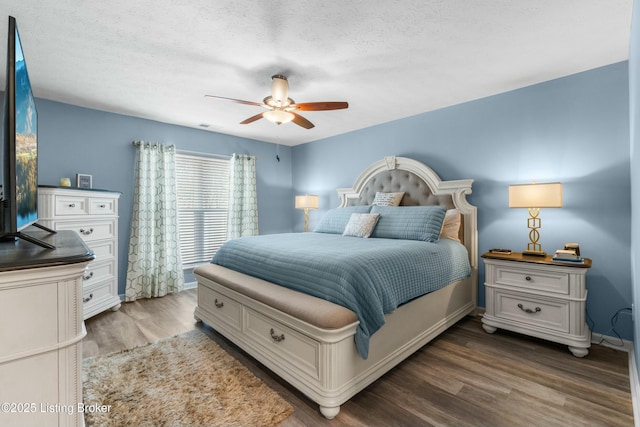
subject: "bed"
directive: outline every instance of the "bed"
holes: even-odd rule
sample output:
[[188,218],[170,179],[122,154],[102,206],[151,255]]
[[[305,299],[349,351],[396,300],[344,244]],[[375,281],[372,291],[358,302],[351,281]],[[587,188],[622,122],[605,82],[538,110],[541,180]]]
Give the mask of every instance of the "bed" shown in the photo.
[[[421,290],[415,295],[408,293],[397,301],[384,302],[383,317],[376,313],[367,314],[374,304],[359,293],[346,302],[312,290],[303,292],[296,287],[294,279],[303,273],[287,272],[284,277],[291,277],[291,283],[276,284],[280,279],[266,273],[263,266],[252,268],[251,258],[242,258],[236,263],[249,266],[243,270],[217,254],[215,262],[199,266],[194,271],[198,284],[198,301],[195,313],[196,320],[204,322],[226,337],[318,404],[321,413],[330,420],[337,415],[342,404],[466,315],[475,314],[477,298],[477,229],[476,208],[465,199],[471,192],[472,180],[441,181],[438,175],[426,165],[413,159],[392,156],[385,158],[365,168],[351,188],[337,189],[342,212],[370,206],[378,193],[404,193],[400,205],[405,206],[432,206],[436,208],[414,208],[421,211],[459,213],[460,222],[452,239],[461,241],[455,243],[440,239],[422,246],[449,251],[457,245],[462,247],[468,271],[461,276],[451,276],[432,290]],[[411,242],[381,238],[360,239],[313,232],[284,236],[259,237],[253,240],[239,239],[228,245],[238,253],[245,253],[250,247],[240,245],[247,242],[257,250],[254,259],[273,258],[283,267],[287,258],[291,240],[314,239],[308,246],[322,248],[337,239],[344,239],[344,254],[355,252],[355,244],[380,245],[393,248],[394,256],[409,260],[400,273],[384,271],[374,274],[358,265],[359,257],[351,258],[355,273],[339,273],[335,276],[323,274],[339,267],[321,266],[305,274],[317,276],[327,282],[338,282],[342,293],[355,276],[382,276],[382,281],[391,282],[397,277],[401,290],[406,270],[420,262],[401,255],[400,246],[413,246]],[[377,227],[382,226],[386,208],[382,207]],[[263,245],[270,254],[258,251]],[[321,283],[316,288],[322,290],[327,283]],[[435,249],[427,249],[428,254],[437,253]],[[330,253],[317,258],[332,258]],[[267,245],[277,245],[278,251]],[[276,263],[273,270],[281,270]],[[411,272],[411,278],[420,272]]]

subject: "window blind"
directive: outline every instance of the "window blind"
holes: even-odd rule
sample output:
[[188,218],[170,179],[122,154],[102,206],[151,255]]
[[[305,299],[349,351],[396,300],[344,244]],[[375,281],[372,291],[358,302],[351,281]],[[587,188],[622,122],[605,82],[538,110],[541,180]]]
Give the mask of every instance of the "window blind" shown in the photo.
[[227,239],[227,220],[228,214],[230,161],[225,159],[190,153],[178,152],[176,156],[176,167],[178,202],[178,218],[181,256],[184,267],[189,268],[202,263],[209,262],[217,250]]

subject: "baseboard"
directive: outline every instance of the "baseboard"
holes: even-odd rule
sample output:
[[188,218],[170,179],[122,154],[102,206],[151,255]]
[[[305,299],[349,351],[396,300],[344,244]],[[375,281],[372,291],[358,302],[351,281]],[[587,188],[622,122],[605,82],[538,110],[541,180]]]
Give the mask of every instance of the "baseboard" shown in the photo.
[[[188,282],[184,284],[184,286],[183,290],[196,289],[197,287],[197,282],[195,281],[191,282]],[[125,294],[119,294],[119,297],[122,302],[125,302]]]
[[611,348],[627,352],[630,352],[633,348],[633,342],[616,337],[608,336],[601,334],[592,332],[591,343],[605,346]]

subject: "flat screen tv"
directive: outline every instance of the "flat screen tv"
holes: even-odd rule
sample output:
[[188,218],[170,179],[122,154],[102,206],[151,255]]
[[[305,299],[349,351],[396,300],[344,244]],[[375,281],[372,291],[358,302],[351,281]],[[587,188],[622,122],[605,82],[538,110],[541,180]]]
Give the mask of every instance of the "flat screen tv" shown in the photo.
[[23,239],[47,248],[55,248],[49,244],[26,234],[23,230],[32,224],[51,231],[35,223],[38,219],[37,199],[38,181],[38,156],[37,111],[15,18],[9,16],[8,35],[6,86],[4,104],[4,130],[2,162],[3,171],[2,178],[2,212],[0,224],[0,239],[7,240]]

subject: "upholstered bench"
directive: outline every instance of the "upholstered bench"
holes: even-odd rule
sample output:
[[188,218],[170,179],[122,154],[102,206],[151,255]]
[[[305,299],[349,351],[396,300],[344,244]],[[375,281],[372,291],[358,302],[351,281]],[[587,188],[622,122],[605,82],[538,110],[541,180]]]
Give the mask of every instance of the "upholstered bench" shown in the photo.
[[214,264],[206,264],[197,267],[194,271],[195,274],[254,299],[303,321],[322,329],[339,329],[358,321],[357,317],[354,312],[346,308],[323,299],[297,292],[248,275],[224,268]]

